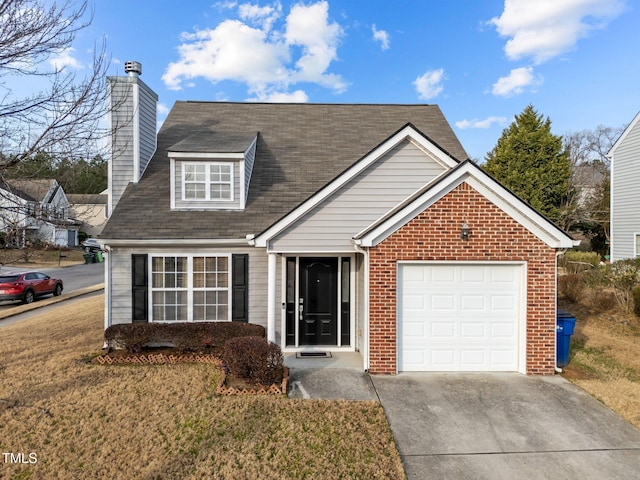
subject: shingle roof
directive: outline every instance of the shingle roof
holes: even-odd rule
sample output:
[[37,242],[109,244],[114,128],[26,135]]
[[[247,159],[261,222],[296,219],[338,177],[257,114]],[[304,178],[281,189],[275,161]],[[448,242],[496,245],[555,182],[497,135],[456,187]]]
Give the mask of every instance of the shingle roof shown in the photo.
[[70,204],[95,204],[106,205],[108,202],[108,195],[104,194],[66,194],[68,200]]
[[39,202],[45,200],[45,195],[50,191],[52,186],[55,181],[54,179],[5,179],[3,187],[12,193],[28,201]]
[[[111,239],[237,239],[260,233],[313,194],[409,122],[449,155],[460,161],[469,158],[437,105],[313,104],[281,104],[194,102],[176,102],[159,133],[157,150],[139,183],[128,186],[100,237]],[[258,131],[255,161],[245,209],[241,211],[171,211],[170,206],[170,175],[167,151],[186,148],[213,148],[216,139],[226,138],[215,151],[241,144]]]

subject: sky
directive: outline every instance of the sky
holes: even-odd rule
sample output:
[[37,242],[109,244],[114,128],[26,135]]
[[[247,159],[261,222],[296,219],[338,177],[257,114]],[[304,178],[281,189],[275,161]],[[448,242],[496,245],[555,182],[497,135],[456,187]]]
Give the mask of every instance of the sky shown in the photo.
[[628,124],[640,109],[640,2],[629,0],[311,0],[298,1],[168,0],[93,0],[93,23],[78,34],[72,49],[60,53],[55,61],[81,72],[91,61],[91,49],[104,41],[111,60],[110,75],[123,75],[124,62],[131,59],[142,63],[142,80],[159,94],[158,119],[160,125],[176,100],[340,103],[438,104],[470,157],[481,162],[516,116],[529,104],[552,122],[552,132],[559,135],[603,126],[617,128]]

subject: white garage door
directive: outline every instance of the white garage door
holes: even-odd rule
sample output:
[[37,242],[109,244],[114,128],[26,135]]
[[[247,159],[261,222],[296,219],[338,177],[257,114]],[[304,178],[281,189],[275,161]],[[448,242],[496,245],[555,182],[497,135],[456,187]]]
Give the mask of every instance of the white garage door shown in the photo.
[[521,325],[524,289],[523,284],[524,266],[511,264],[400,264],[398,286],[399,315],[398,328],[398,371],[518,371],[520,335],[524,329]]

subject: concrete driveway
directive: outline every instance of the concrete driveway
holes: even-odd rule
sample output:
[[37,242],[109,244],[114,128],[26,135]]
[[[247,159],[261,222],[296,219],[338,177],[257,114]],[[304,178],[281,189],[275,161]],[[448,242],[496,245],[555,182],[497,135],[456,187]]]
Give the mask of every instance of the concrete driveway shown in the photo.
[[409,479],[439,478],[508,480],[519,479],[573,479],[636,478],[640,471],[640,431],[577,387],[560,377],[528,377],[517,374],[402,374],[394,377],[371,376],[374,389],[385,410]]

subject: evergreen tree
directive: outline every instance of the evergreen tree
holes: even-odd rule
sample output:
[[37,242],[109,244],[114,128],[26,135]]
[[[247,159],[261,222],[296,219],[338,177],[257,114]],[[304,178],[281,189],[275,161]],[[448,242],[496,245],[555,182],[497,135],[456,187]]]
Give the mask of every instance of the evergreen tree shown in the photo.
[[529,104],[503,132],[495,147],[485,158],[485,170],[535,209],[553,221],[557,221],[560,216],[560,208],[569,192],[570,162],[569,156],[563,146],[562,137],[551,134],[551,122],[549,118],[545,119]]

